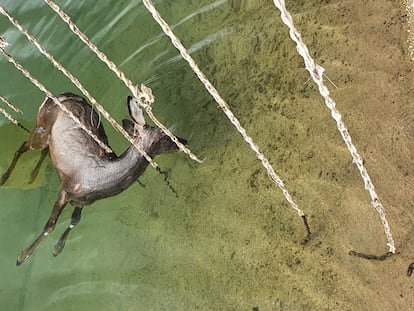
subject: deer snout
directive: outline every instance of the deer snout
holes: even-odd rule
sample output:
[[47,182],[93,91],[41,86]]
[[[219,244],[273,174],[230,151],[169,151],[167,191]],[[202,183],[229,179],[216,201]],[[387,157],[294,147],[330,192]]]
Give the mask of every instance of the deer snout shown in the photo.
[[[160,144],[160,149],[162,149],[161,153],[165,153],[178,151],[179,149],[175,142],[172,141],[171,138],[165,135],[161,140],[159,146]],[[182,144],[187,145],[187,140],[179,137],[177,137],[177,140]]]
[[[153,150],[155,155],[160,154],[174,152],[178,151],[179,149],[175,142],[169,137],[166,134],[162,133],[160,138],[159,139],[156,143]],[[187,144],[187,140],[179,137],[177,137],[177,139],[180,143],[185,145]]]

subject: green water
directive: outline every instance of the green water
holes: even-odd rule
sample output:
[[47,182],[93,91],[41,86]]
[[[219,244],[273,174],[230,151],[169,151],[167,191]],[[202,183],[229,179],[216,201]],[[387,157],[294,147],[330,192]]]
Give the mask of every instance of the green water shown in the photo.
[[[197,0],[153,1],[155,5],[214,84],[281,175],[296,200],[310,217],[311,226],[322,236],[305,248],[302,243],[305,233],[301,220],[289,207],[280,191],[272,183],[256,158],[138,0],[60,1],[63,8],[100,49],[123,70],[133,82],[151,87],[156,98],[154,114],[177,135],[188,139],[190,148],[201,158],[207,158],[203,164],[196,164],[181,153],[156,158],[159,165],[170,173],[170,181],[179,195],[177,199],[156,171],[149,167],[138,183],[118,196],[97,202],[85,209],[82,220],[71,236],[62,254],[55,258],[51,254],[54,244],[69,222],[71,207],[66,208],[54,232],[38,248],[28,262],[18,268],[14,266],[17,255],[39,234],[51,211],[60,183],[49,159],[34,186],[26,183],[39,154],[34,152],[25,155],[7,184],[0,189],[0,276],[0,310],[253,310],[307,310],[342,309],[362,298],[351,295],[353,283],[346,277],[358,275],[358,270],[342,272],[339,260],[349,250],[349,239],[359,240],[337,221],[352,215],[340,207],[345,192],[356,202],[367,200],[357,173],[315,89],[307,82],[308,76],[271,0],[217,1]],[[127,117],[126,97],[130,94],[125,87],[42,1],[0,0],[1,4],[27,28],[66,67],[79,78],[93,96],[118,120]],[[0,17],[0,33],[12,45],[6,50],[27,68],[53,93],[80,92],[44,58],[5,18]],[[25,112],[16,116],[26,127],[33,128],[38,108],[45,96],[6,61],[0,57],[0,94],[8,98]],[[26,137],[24,132],[0,117],[0,174],[8,165],[14,152]],[[299,25],[311,24],[310,28],[302,27],[312,46],[323,43],[325,39],[312,34],[313,22],[307,19],[309,12],[323,6],[326,1],[289,1],[288,5]],[[111,146],[119,153],[126,148],[127,142],[105,122]],[[371,231],[381,236],[381,228],[374,216]],[[355,231],[366,225],[356,224]]]

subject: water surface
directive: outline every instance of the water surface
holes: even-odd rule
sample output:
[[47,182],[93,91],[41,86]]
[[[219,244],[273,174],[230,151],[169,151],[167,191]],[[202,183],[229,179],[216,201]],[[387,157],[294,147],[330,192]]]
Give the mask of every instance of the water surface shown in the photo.
[[[304,67],[272,1],[183,1],[153,1],[157,7],[267,156],[286,183],[294,198],[308,215],[316,238],[307,245],[302,244],[305,234],[302,221],[288,205],[279,189],[273,185],[258,161],[140,2],[139,1],[67,1],[61,6],[101,50],[122,69],[131,80],[151,87],[156,98],[154,114],[176,134],[189,140],[189,147],[206,162],[197,165],[181,153],[156,158],[160,166],[169,172],[170,182],[179,194],[177,199],[156,171],[149,168],[138,183],[116,197],[97,202],[84,210],[82,221],[71,236],[62,254],[55,258],[51,254],[54,244],[69,222],[72,207],[66,208],[54,233],[43,242],[29,261],[19,268],[13,267],[18,253],[35,238],[48,218],[59,188],[58,178],[49,159],[33,185],[27,185],[28,176],[39,155],[37,151],[25,155],[7,185],[0,189],[1,207],[0,310],[251,310],[256,307],[260,310],[365,310],[375,304],[384,311],[393,305],[405,310],[413,306],[404,269],[409,262],[412,220],[406,216],[414,199],[407,189],[413,177],[412,146],[412,95],[407,80],[398,77],[410,75],[405,58],[399,8],[382,1],[361,5],[356,1],[288,1],[288,6],[314,57],[328,69],[327,74],[340,88],[331,87],[357,144],[361,149],[389,213],[399,242],[400,256],[382,263],[367,262],[346,255],[352,249],[376,253],[386,252],[382,227],[370,204],[357,171]],[[77,76],[99,102],[118,120],[127,117],[126,99],[128,90],[42,1],[22,1],[2,0],[1,4],[25,26],[60,62]],[[80,92],[38,52],[3,16],[0,20],[1,33],[12,45],[6,50],[54,93]],[[6,61],[0,58],[0,92],[25,112],[17,116],[26,127],[34,128],[37,110],[45,96]],[[7,167],[15,151],[26,136],[23,132],[0,117],[0,173]],[[119,154],[127,147],[126,141],[105,122],[111,145]],[[395,186],[392,179],[406,186]]]

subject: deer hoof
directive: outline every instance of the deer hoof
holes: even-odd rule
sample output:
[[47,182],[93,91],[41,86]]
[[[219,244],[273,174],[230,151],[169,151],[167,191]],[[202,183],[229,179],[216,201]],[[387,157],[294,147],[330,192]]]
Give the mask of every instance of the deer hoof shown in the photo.
[[57,244],[56,244],[52,253],[54,257],[58,256],[63,250],[63,249],[65,245],[65,241],[63,240],[59,240]]
[[18,257],[16,261],[16,266],[19,266],[30,257],[30,255],[23,251]]

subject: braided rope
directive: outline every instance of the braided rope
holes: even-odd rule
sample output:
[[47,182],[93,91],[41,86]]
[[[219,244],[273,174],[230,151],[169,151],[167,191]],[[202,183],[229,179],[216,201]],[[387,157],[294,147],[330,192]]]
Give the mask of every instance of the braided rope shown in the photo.
[[331,112],[332,118],[336,121],[337,127],[353,159],[353,163],[356,165],[365,184],[365,188],[369,193],[371,197],[371,205],[378,213],[382,223],[388,242],[389,252],[395,253],[395,246],[390,227],[386,215],[385,210],[376,192],[370,177],[363,163],[363,161],[352,141],[351,137],[345,124],[342,120],[342,116],[337,109],[335,101],[330,96],[328,88],[324,85],[323,78],[324,68],[317,64],[311,56],[307,47],[303,41],[301,35],[294,25],[292,17],[288,10],[286,8],[284,0],[273,0],[276,7],[280,10],[282,20],[289,29],[289,33],[292,40],[296,43],[298,52],[304,60],[306,68],[309,72],[310,76],[317,85],[320,93],[324,100],[326,105]]

